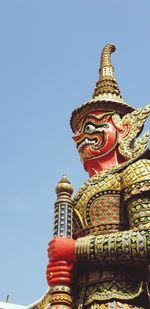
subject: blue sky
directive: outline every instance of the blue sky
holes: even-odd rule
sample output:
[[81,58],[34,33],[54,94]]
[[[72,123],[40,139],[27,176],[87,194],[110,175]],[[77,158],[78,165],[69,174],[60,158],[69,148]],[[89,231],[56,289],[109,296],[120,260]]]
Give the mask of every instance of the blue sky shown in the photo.
[[[69,124],[70,115],[73,109],[90,99],[98,76],[100,53],[106,43],[115,43],[117,47],[116,53],[112,55],[112,62],[115,68],[115,75],[123,96],[128,103],[136,107],[144,106],[150,102],[149,80],[150,70],[150,44],[149,40],[150,24],[150,2],[130,0],[122,1],[78,0],[74,1],[62,0],[0,0],[0,6],[0,146],[0,216],[1,220],[0,229],[1,258],[0,263],[0,300],[4,301],[8,293],[10,296],[10,302],[21,304],[28,304],[33,302],[43,294],[47,288],[45,276],[45,270],[47,262],[47,244],[52,237],[53,217],[53,205],[55,201],[55,186],[65,172],[72,183],[75,192],[88,177],[82,167],[71,137],[72,136]],[[150,127],[148,122],[146,128]]]

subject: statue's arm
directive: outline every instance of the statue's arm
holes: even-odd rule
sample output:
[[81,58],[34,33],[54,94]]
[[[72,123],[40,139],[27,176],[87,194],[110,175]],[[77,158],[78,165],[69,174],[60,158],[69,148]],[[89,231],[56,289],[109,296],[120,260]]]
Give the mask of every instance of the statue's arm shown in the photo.
[[130,226],[130,230],[126,231],[113,233],[104,235],[92,236],[88,236],[80,238],[76,241],[75,249],[75,253],[78,260],[83,261],[88,261],[93,263],[106,264],[116,264],[137,263],[137,264],[150,262],[150,193],[149,189],[150,173],[150,167],[146,160],[140,161],[139,166],[136,164],[128,168],[124,173],[123,178],[124,184],[124,188],[123,192],[126,205],[128,212],[129,222]]
[[[75,248],[75,252],[78,260],[82,261],[86,261],[103,264],[109,263],[108,264],[119,264],[128,262],[129,263],[147,263],[150,259],[150,227],[146,226],[143,230],[132,230],[103,235],[87,237],[84,237],[77,240]],[[150,208],[150,200],[149,202],[149,210]]]

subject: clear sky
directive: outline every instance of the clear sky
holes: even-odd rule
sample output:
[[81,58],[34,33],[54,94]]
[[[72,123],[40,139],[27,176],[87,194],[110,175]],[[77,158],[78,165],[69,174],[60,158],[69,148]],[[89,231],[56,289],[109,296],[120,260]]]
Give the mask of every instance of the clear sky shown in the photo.
[[[0,219],[0,244],[1,248],[0,269],[0,300],[5,301],[7,294],[11,295],[9,301],[18,304],[29,304],[40,298],[47,288],[45,276],[45,270],[47,262],[47,244],[52,237],[53,219],[53,205],[55,201],[55,186],[65,172],[72,183],[75,192],[88,177],[83,169],[71,137],[72,136],[69,124],[70,115],[73,109],[90,99],[98,76],[99,60],[101,51],[106,43],[115,43],[118,49],[112,56],[112,62],[115,68],[115,75],[123,96],[128,103],[137,107],[143,106],[150,103],[150,87],[149,83],[150,67],[150,42],[149,38],[150,28],[150,0],[145,1],[129,0],[124,1],[116,0],[103,1],[99,0],[0,0],[0,7]],[[146,128],[150,127],[147,122]]]

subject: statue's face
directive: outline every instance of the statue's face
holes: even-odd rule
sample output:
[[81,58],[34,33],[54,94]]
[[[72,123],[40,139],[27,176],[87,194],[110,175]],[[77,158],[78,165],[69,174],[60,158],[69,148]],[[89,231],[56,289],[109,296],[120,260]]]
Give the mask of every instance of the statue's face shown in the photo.
[[73,138],[76,144],[82,162],[84,163],[89,160],[91,160],[102,157],[106,155],[112,151],[114,149],[115,149],[119,141],[119,132],[115,126],[112,120],[112,116],[115,112],[105,112],[95,111],[90,113],[80,120],[80,122],[77,127],[77,129]]

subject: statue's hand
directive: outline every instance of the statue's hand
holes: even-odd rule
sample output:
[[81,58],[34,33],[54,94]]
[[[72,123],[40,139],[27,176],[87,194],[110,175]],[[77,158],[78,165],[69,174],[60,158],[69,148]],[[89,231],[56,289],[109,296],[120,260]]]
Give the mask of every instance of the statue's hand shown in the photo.
[[70,238],[60,237],[56,237],[58,238],[55,238],[49,243],[48,248],[48,254],[49,260],[50,262],[55,261],[64,261],[74,263],[76,262],[75,249],[75,240],[74,240]]
[[74,264],[69,262],[63,261],[58,261],[56,262],[51,262],[47,265],[46,274],[47,281],[49,286],[59,285],[63,285],[70,286],[72,282],[72,273],[74,266]]

